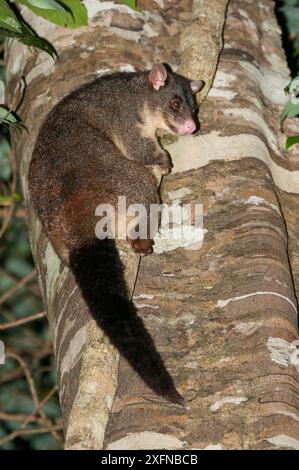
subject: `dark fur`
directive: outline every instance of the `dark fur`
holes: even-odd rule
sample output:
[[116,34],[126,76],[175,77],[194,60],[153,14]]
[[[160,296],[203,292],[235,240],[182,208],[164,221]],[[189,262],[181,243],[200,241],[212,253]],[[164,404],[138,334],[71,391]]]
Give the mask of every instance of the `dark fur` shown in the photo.
[[[137,314],[135,306],[129,299],[123,276],[123,267],[113,240],[97,240],[73,252],[70,258],[70,266],[81,289],[82,295],[90,309],[92,315],[117,349],[128,361],[142,378],[147,385],[159,395],[175,403],[184,404],[184,400],[176,390],[172,379],[167,371],[159,354],[156,350],[152,339]],[[91,280],[90,273],[94,274]]]
[[[36,211],[55,249],[64,262],[70,266],[92,315],[111,341],[152,390],[171,401],[184,404],[184,400],[178,393],[152,341],[128,296],[123,277],[123,269],[113,240],[96,240],[95,227],[98,220],[95,215],[95,208],[102,203],[116,204],[118,195],[127,197],[127,205],[137,203],[147,206],[159,202],[154,178],[145,165],[158,164],[168,172],[168,158],[166,152],[158,146],[155,134],[144,118],[156,119],[157,112],[170,127],[178,120],[194,115],[196,102],[190,88],[190,81],[170,72],[164,86],[158,91],[154,90],[149,81],[149,72],[137,73],[119,73],[100,78],[75,90],[65,98],[51,111],[41,129],[34,151],[29,172],[29,190]],[[176,95],[182,97],[183,105],[180,113],[173,113],[167,104]],[[146,249],[131,244],[136,251],[150,252],[150,239]]]

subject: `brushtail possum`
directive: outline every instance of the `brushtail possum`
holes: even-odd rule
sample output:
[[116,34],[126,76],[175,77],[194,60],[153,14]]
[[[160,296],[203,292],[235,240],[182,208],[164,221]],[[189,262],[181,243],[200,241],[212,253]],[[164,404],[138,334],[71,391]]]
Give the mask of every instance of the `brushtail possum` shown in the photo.
[[[159,128],[173,134],[191,134],[196,130],[195,115],[197,108],[195,94],[204,86],[201,80],[191,81],[170,71],[163,64],[153,64],[151,71],[132,73],[117,73],[101,77],[76,89],[58,103],[49,114],[41,128],[34,150],[29,170],[29,191],[34,207],[46,233],[60,258],[72,271],[91,314],[113,344],[152,390],[169,401],[186,406],[186,402],[176,389],[173,381],[129,297],[125,283],[122,265],[114,239],[98,239],[95,234],[96,219],[95,210],[100,203],[117,206],[118,196],[126,196],[127,204],[142,204],[148,209],[151,204],[159,204],[157,185],[148,165],[160,165],[162,174],[168,174],[171,166],[168,154],[158,144],[156,133]],[[133,250],[141,256],[152,252],[153,242],[149,235],[144,239],[131,237],[129,232],[127,238]]]

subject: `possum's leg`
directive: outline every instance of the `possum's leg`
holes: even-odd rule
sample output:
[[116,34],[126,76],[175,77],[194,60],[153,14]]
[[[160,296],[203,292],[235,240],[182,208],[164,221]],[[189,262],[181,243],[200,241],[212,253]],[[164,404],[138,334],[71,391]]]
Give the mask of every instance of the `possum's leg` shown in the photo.
[[[134,251],[141,256],[144,256],[152,253],[154,243],[153,239],[159,227],[160,209],[160,203],[156,184],[151,173],[144,167],[143,181],[140,180],[138,186],[142,187],[146,186],[147,190],[140,194],[137,200],[140,201],[137,205],[136,212],[137,210],[138,217],[136,217],[135,207],[134,210],[134,215],[127,216],[127,227],[126,232],[127,236],[127,240]],[[128,197],[128,204],[132,204],[132,201],[136,200],[136,195],[130,194]],[[140,205],[142,210],[140,212]],[[133,201],[133,206],[135,205]]]
[[171,159],[168,153],[157,144],[156,144],[154,149],[153,152],[148,155],[142,159],[142,162],[146,165],[159,165],[161,169],[162,174],[165,175],[169,174],[173,165],[172,164]]
[[[153,251],[153,247],[154,243],[153,238],[157,230],[158,226],[158,216],[159,218],[158,210],[156,216],[150,213],[150,205],[146,203],[145,207],[146,211],[146,216],[139,219],[137,224],[132,227],[131,220],[128,221],[127,232],[127,239],[131,247],[135,253],[141,256],[145,256],[151,254]],[[153,203],[157,202],[154,199],[152,202]],[[141,223],[143,227],[143,231],[141,228]],[[154,220],[150,220],[152,216]]]
[[[79,246],[89,243],[97,236],[102,236],[102,229],[101,220],[105,218],[106,204],[110,206],[113,211],[115,220],[110,221],[109,230],[114,237],[123,239],[125,236],[133,250],[140,255],[150,254],[152,250],[154,232],[151,228],[150,211],[151,205],[159,207],[159,198],[155,178],[145,166],[139,162],[125,159],[111,142],[103,141],[99,147],[91,138],[90,150],[94,159],[92,167],[77,168],[81,178],[67,177],[67,171],[60,180],[60,186],[57,191],[57,199],[60,209],[51,221],[47,230],[48,235],[56,251],[64,262],[68,263],[70,253]],[[141,217],[137,221],[134,211],[135,206],[143,208]],[[143,226],[140,236],[136,235],[135,227],[140,222]],[[80,162],[80,157],[74,160]],[[121,203],[124,199],[126,204]]]
[[161,169],[162,175],[167,175],[171,171],[172,165],[171,159],[167,151],[162,148],[159,144],[156,138],[141,137],[137,147],[134,142],[132,143],[128,142],[128,155],[130,156],[130,160],[133,160],[142,163],[146,166],[155,165],[159,165]]
[[156,145],[156,148],[151,160],[150,165],[159,165],[161,169],[162,174],[165,175],[169,174],[173,165],[172,164],[171,159],[168,153],[158,145]]

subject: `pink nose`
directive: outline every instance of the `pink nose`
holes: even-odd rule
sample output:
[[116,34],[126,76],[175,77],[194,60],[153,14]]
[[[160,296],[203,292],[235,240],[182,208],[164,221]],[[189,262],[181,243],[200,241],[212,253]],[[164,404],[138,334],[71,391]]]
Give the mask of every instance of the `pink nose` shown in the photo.
[[184,124],[184,129],[187,134],[190,134],[194,132],[196,128],[196,126],[195,122],[191,119],[187,119]]

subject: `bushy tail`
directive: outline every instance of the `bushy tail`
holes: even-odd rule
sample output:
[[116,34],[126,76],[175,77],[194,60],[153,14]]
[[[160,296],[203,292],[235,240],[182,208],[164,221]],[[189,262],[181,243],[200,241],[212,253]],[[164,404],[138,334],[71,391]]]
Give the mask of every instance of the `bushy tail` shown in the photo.
[[176,390],[173,380],[167,371],[160,355],[155,348],[152,338],[146,330],[142,321],[138,316],[134,305],[129,299],[123,273],[123,266],[118,254],[114,240],[99,240],[95,239],[92,243],[75,250],[70,255],[70,266],[84,298],[94,319],[120,353],[125,357],[133,368],[154,392],[171,402],[187,406],[185,400]]

